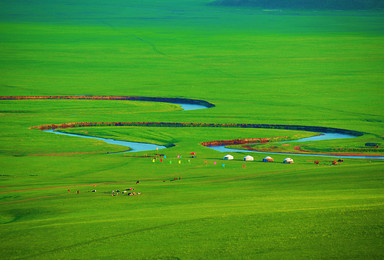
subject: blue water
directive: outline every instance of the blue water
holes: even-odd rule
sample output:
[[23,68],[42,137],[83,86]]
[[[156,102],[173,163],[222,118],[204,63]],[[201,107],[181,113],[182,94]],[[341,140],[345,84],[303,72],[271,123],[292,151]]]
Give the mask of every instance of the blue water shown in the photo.
[[56,134],[85,138],[94,139],[100,140],[110,144],[118,145],[128,147],[132,149],[129,151],[124,151],[127,152],[134,152],[149,151],[159,149],[164,149],[167,147],[158,145],[146,143],[139,143],[135,142],[121,141],[112,139],[108,139],[83,135],[73,134],[55,131],[53,130],[46,130],[43,132],[48,132]]
[[326,157],[341,158],[346,158],[365,159],[384,159],[384,156],[377,157],[373,156],[346,156],[328,155],[308,154],[288,153],[265,152],[236,149],[227,148],[223,146],[217,146],[213,147],[207,147],[220,152],[242,152],[253,153],[270,154],[289,155],[308,156]]
[[191,104],[177,103],[172,103],[175,104],[180,105],[183,109],[184,110],[194,110],[203,109],[207,109],[207,107],[202,105]]
[[280,143],[300,142],[314,141],[327,140],[339,139],[352,138],[357,137],[355,136],[346,134],[334,133],[323,133],[319,132],[321,135],[304,138],[292,141],[285,141]]
[[[146,143],[130,142],[126,141],[122,141],[97,137],[82,135],[68,133],[60,132],[52,130],[45,130],[45,132],[49,132],[51,133],[69,136],[86,138],[100,140],[110,144],[118,145],[128,147],[132,149],[128,151],[124,151],[121,153],[128,152],[133,152],[150,151],[159,149],[165,149],[166,147],[164,146]],[[206,107],[201,105],[174,103],[180,105],[185,110],[192,110],[208,108]]]
[[[212,147],[207,147],[220,152],[247,152],[266,154],[273,154],[290,155],[309,156],[326,157],[341,158],[374,159],[384,159],[384,156],[377,157],[375,156],[347,156],[327,155],[309,154],[287,153],[266,152],[237,149],[227,148],[224,146],[210,146]],[[323,140],[339,139],[348,138],[352,138],[356,136],[334,133],[321,133],[321,135],[306,138],[298,139],[299,140],[281,142],[281,143],[296,142],[318,141]]]
[[[164,149],[167,147],[153,144],[122,141],[111,139],[81,135],[59,132],[52,130],[48,130],[44,131],[47,132],[64,135],[93,139],[101,140],[107,143],[112,144],[123,146],[131,148],[131,150],[126,152],[131,152],[150,151],[158,149]],[[342,158],[347,158],[370,159],[384,159],[383,155],[379,157],[369,156],[342,156],[328,155],[308,154],[286,153],[263,152],[257,151],[253,151],[237,149],[226,148],[225,146],[216,146],[214,147],[208,147],[214,150],[221,152],[247,152],[267,154],[281,154],[288,155],[311,156],[325,157]],[[351,138],[356,137],[351,135],[336,133],[320,133],[320,135],[306,138],[298,139],[299,140],[281,142],[281,143],[298,142],[316,141],[325,140],[331,140],[338,139]],[[185,110],[192,110],[203,109],[207,108],[206,106],[191,104],[173,103],[181,106]]]

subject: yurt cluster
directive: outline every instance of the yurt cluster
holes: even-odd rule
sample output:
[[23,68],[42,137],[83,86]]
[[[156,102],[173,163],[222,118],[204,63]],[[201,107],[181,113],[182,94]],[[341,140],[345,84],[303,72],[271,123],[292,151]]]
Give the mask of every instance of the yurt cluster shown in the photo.
[[[264,158],[263,157],[262,162],[274,162],[274,159],[272,157],[268,156]],[[292,164],[294,163],[294,161],[293,159],[288,157],[283,160],[283,163]],[[254,157],[248,155],[243,158],[243,161],[254,161]],[[235,157],[229,154],[228,154],[223,157],[224,160],[233,160],[234,158]]]

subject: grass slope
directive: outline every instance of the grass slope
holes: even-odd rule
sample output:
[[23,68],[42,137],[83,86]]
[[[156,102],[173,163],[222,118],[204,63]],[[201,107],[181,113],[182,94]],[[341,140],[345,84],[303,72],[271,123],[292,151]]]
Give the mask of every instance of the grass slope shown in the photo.
[[[112,128],[70,129],[100,136],[177,145],[165,151],[167,158],[163,163],[142,156],[149,152],[126,154],[104,154],[121,148],[96,141],[48,134],[28,127],[51,123],[115,121],[294,124],[344,128],[368,133],[359,141],[382,142],[383,136],[383,16],[381,12],[286,11],[279,13],[207,5],[208,1],[148,1],[56,1],[19,1],[0,2],[0,95],[118,95],[180,97],[200,99],[214,103],[216,107],[204,110],[182,111],[178,105],[133,101],[46,100],[0,101],[0,164],[0,234],[2,238],[0,253],[2,259],[124,258],[128,256],[135,259],[316,258],[383,258],[383,161],[347,160],[342,165],[330,166],[327,158],[318,166],[312,164],[316,157],[294,157],[295,165],[281,164],[285,156],[274,156],[276,163],[268,164],[260,162],[263,155],[255,156],[256,162],[244,163],[241,159],[246,153],[235,153],[235,161],[221,161],[223,154],[198,145],[199,141],[293,135],[297,132],[242,129]],[[134,187],[142,196],[111,196],[111,190]],[[61,156],[31,156],[61,152],[98,152]],[[187,158],[191,151],[199,152],[197,158]],[[177,176],[182,180],[169,182]],[[87,192],[97,188],[97,193]]]

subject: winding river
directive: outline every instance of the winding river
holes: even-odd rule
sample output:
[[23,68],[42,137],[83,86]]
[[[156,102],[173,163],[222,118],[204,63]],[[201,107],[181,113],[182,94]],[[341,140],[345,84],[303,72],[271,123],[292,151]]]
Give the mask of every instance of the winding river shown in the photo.
[[[181,106],[183,110],[190,110],[205,109],[216,106],[215,105],[206,101],[202,100],[175,98],[145,97],[117,96],[0,96],[0,100],[15,100],[38,99],[82,99],[105,100],[129,100],[142,101],[163,102],[176,104]],[[67,133],[51,130],[46,130],[39,128],[45,132],[63,135],[100,140],[105,142],[111,144],[129,147],[130,151],[121,151],[124,152],[131,152],[150,151],[158,149],[164,149],[168,147],[153,144],[123,141],[90,136]],[[300,156],[314,156],[323,157],[344,158],[373,159],[384,159],[384,156],[366,156],[338,155],[290,153],[284,153],[266,152],[236,149],[227,148],[223,145],[221,146],[206,146],[209,148],[221,152],[239,152],[271,154],[297,155]],[[341,139],[357,137],[355,135],[340,133],[321,132],[326,127],[311,127],[311,129],[306,131],[318,132],[320,135],[287,142],[300,142]],[[245,124],[238,124],[238,127],[270,128],[277,127],[287,127],[284,129],[288,129],[287,126],[279,125],[267,125]],[[329,132],[342,132],[359,134],[359,132],[342,129],[337,129],[333,128]],[[289,126],[292,127],[296,127],[295,130],[305,130],[309,128],[304,126]],[[169,125],[185,126],[187,124],[181,123],[169,123]],[[203,126],[211,126],[208,124],[199,124]],[[224,124],[225,128],[229,126]],[[147,123],[150,124],[158,124],[156,123]],[[35,126],[30,129],[36,128]]]
[[[215,146],[207,147],[216,151],[223,152],[240,152],[268,154],[294,155],[303,156],[316,156],[323,157],[344,158],[367,159],[384,159],[384,156],[361,156],[333,155],[317,154],[313,154],[305,153],[307,154],[297,153],[284,153],[270,152],[266,152],[238,149],[226,148],[225,145],[221,145],[223,146]],[[325,140],[343,139],[348,138],[354,138],[355,136],[343,134],[335,133],[321,133],[321,135],[290,141],[281,142],[279,143],[300,142],[316,141]]]
[[[129,147],[132,150],[125,151],[119,153],[132,152],[149,151],[159,149],[164,149],[168,147],[146,143],[142,143],[123,141],[116,140],[112,139],[108,139],[83,135],[65,133],[52,130],[44,130],[47,132],[64,135],[71,136],[94,139],[101,140],[107,143],[117,145]],[[266,154],[279,154],[288,155],[311,156],[327,157],[340,158],[347,158],[370,159],[384,159],[384,157],[372,156],[350,156],[328,155],[310,154],[288,153],[283,153],[265,152],[255,151],[236,149],[227,148],[223,145],[224,146],[213,146],[207,147],[219,152],[248,152]],[[292,141],[285,141],[280,143],[301,142],[315,141],[328,140],[341,139],[350,138],[354,138],[355,136],[346,134],[336,133],[320,133],[319,131],[320,135],[304,138]],[[207,108],[206,106],[191,104],[173,103],[181,106],[185,110],[190,110],[203,109]]]
[[[109,144],[124,146],[129,148],[131,149],[127,151],[117,152],[118,153],[137,152],[158,150],[168,148],[164,146],[147,143],[132,142],[116,140],[114,139],[109,139],[84,135],[74,134],[56,131],[54,130],[44,130],[44,132],[52,133],[62,135],[92,139],[100,140],[105,142]],[[208,107],[204,106],[195,104],[193,104],[173,103],[179,105],[180,105],[183,110],[191,110],[204,109]],[[112,154],[114,153],[109,153]]]
[[67,133],[57,131],[53,130],[44,130],[44,132],[47,132],[56,134],[69,136],[86,138],[100,140],[105,142],[109,144],[124,146],[129,148],[132,149],[127,151],[117,152],[118,153],[130,152],[134,152],[149,151],[159,149],[164,149],[168,147],[147,143],[142,143],[134,142],[122,141],[97,137],[82,135]]

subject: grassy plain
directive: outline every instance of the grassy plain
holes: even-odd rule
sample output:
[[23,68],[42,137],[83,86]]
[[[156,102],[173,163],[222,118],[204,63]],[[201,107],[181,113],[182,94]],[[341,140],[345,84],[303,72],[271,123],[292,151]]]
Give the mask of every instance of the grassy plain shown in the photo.
[[[256,161],[244,164],[240,159],[247,153],[236,153],[234,162],[222,162],[223,154],[198,145],[202,141],[295,135],[297,131],[237,129],[141,128],[127,127],[71,129],[75,131],[101,136],[176,145],[164,151],[168,159],[162,163],[142,156],[149,153],[104,154],[122,149],[98,141],[55,135],[28,129],[32,126],[53,123],[107,121],[127,121],[296,124],[344,128],[368,133],[358,139],[344,140],[346,147],[383,141],[383,108],[384,17],[382,12],[334,11],[310,12],[300,11],[266,12],[255,9],[207,6],[207,1],[101,1],[38,1],[4,1],[0,3],[0,95],[124,95],[197,98],[214,103],[216,108],[183,112],[177,105],[146,102],[117,101],[42,100],[0,101],[0,176],[0,232],[2,239],[0,254],[1,259],[32,259],[97,258],[169,259],[342,258],[383,258],[384,165],[382,161],[347,159],[342,165],[329,166],[330,159],[322,159],[319,166],[312,164],[316,157],[294,157],[295,165],[282,165],[283,155],[274,156],[276,163],[261,163],[262,154],[255,156]],[[111,196],[110,191],[134,186],[141,196]],[[85,153],[74,155],[33,155],[72,152]],[[191,151],[199,153],[197,159],[186,158]],[[183,155],[180,165],[176,155]],[[168,181],[175,177],[182,177],[177,181]]]

